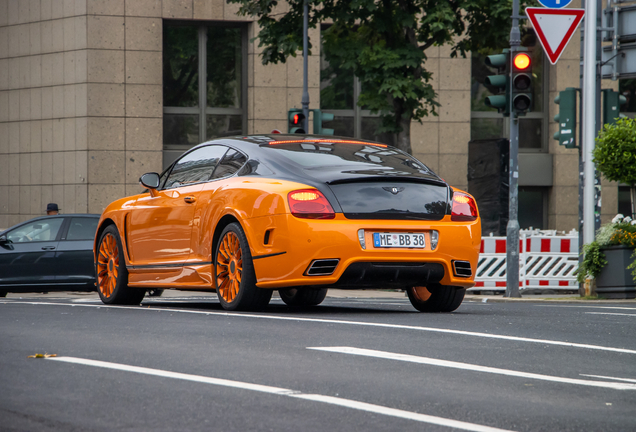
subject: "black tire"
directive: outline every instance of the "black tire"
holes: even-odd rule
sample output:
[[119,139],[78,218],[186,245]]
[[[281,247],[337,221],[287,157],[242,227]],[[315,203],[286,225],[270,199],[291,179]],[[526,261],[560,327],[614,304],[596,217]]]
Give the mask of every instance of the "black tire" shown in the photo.
[[8,293],[8,291],[0,290],[0,297],[6,297],[7,293]]
[[450,286],[444,286],[436,284],[432,284],[427,287],[412,287],[407,289],[407,293],[410,301],[414,308],[421,312],[451,312],[457,309],[461,304],[464,298],[466,292],[465,288]]
[[256,286],[256,279],[249,244],[243,230],[238,223],[232,223],[224,228],[215,247],[214,262],[214,283],[220,303],[225,310],[238,311],[248,311],[261,310],[269,304],[273,291],[269,289],[261,289]]
[[160,289],[156,288],[155,289],[151,289],[147,290],[147,295],[150,297],[158,297],[162,295],[164,291],[164,289]]
[[328,290],[327,288],[319,289],[314,289],[306,288],[304,289],[290,288],[288,289],[279,289],[279,294],[284,303],[285,303],[289,306],[316,306],[323,302],[326,297]]
[[117,229],[115,225],[110,225],[101,234],[97,249],[96,270],[96,284],[99,295],[103,303],[108,304],[135,305],[139,305],[145,295],[146,290],[132,288],[128,287],[128,274],[124,254],[120,237]]

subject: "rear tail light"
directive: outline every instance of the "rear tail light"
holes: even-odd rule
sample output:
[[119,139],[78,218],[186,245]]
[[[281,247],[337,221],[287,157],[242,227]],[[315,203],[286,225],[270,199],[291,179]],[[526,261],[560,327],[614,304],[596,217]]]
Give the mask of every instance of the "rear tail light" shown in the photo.
[[299,218],[318,219],[331,219],[335,218],[335,213],[329,202],[321,192],[315,189],[304,189],[290,192],[288,195],[288,202],[292,215]]
[[477,211],[477,206],[474,199],[469,195],[458,192],[453,193],[451,221],[471,221],[476,220],[478,214]]

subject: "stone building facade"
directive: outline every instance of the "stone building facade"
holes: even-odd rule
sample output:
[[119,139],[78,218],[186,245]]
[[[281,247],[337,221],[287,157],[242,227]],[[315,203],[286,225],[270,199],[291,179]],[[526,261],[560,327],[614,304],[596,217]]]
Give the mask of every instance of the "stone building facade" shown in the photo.
[[[111,200],[140,191],[137,180],[144,172],[159,171],[178,154],[203,138],[211,139],[218,130],[255,134],[287,129],[287,109],[300,107],[302,88],[302,56],[291,58],[284,64],[262,66],[257,43],[250,42],[258,28],[254,22],[237,14],[238,7],[219,0],[0,0],[0,227],[7,227],[43,213],[48,202],[57,202],[64,213],[100,213]],[[433,73],[433,83],[440,103],[439,114],[411,124],[413,154],[453,185],[467,189],[468,144],[474,119],[471,109],[471,58],[450,58],[450,47],[436,47],[429,50],[426,68]],[[528,153],[552,164],[552,179],[537,186],[531,174],[523,181],[545,192],[547,217],[543,228],[567,230],[577,227],[578,197],[578,152],[564,149],[551,139],[557,125],[551,120],[558,108],[551,102],[561,89],[579,86],[579,38],[576,34],[556,66],[547,66],[547,99],[544,103],[542,145]],[[207,89],[207,103],[198,92],[203,108],[182,101],[168,107],[164,90],[166,75],[166,35],[181,37],[166,30],[173,27],[190,29],[204,44],[199,43],[199,74],[214,68],[214,60],[202,61],[210,52],[216,29],[235,29],[240,41],[233,84],[240,82],[240,91],[232,88],[232,102],[219,102],[219,92],[200,79]],[[311,108],[321,107],[320,44],[315,42],[309,62],[309,88]],[[617,212],[617,186],[608,184],[603,189],[603,218],[608,219]],[[167,139],[173,123],[184,127],[183,138]],[[320,29],[310,30],[311,41],[320,41]],[[521,160],[522,168],[534,166]]]

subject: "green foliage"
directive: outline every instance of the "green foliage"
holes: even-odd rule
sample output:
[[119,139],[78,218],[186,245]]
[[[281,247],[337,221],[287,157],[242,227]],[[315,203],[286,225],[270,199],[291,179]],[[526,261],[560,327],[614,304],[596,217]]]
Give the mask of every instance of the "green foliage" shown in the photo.
[[636,120],[627,118],[620,118],[615,125],[606,124],[596,139],[596,146],[593,152],[593,160],[598,170],[610,181],[616,181],[632,185],[636,184]]
[[[603,225],[596,233],[596,241],[584,246],[584,258],[582,264],[577,274],[577,278],[580,283],[584,282],[587,276],[596,278],[606,263],[605,257],[600,248],[605,246],[622,245],[636,249],[636,223],[631,217],[625,217],[621,214],[617,214],[609,223]],[[633,270],[634,281],[636,281],[636,250],[632,255],[633,262],[627,267]]]
[[584,283],[586,278],[589,276],[595,278],[599,275],[602,269],[607,263],[605,256],[600,249],[600,245],[596,242],[584,245],[583,250],[584,258],[577,274],[577,279],[579,283]]
[[632,270],[633,281],[636,282],[636,251],[635,249],[631,256],[632,262],[627,268]]
[[[431,83],[432,75],[426,68],[427,50],[433,47],[450,44],[452,57],[474,51],[483,51],[497,47],[504,47],[509,37],[512,0],[459,0],[453,1],[419,0],[382,1],[368,0],[309,0],[309,28],[315,28],[323,22],[334,23],[322,31],[324,51],[331,69],[322,76],[323,81],[336,80],[341,73],[348,77],[355,75],[360,81],[362,90],[357,104],[381,115],[380,132],[395,133],[397,146],[410,153],[410,121],[437,114],[437,95]],[[280,3],[276,0],[226,0],[240,5],[239,13],[257,18],[261,30],[258,35],[263,64],[283,62],[290,56],[296,56],[302,49],[303,0],[290,0]],[[343,82],[335,82],[334,90],[324,94],[327,104],[337,104],[336,97]]]

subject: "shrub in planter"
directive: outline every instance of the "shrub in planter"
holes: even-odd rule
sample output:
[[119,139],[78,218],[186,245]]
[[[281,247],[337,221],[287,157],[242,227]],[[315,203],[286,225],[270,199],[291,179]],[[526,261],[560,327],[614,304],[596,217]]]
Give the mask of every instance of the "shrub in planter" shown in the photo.
[[630,185],[630,191],[632,215],[633,218],[636,213],[636,119],[622,118],[617,120],[615,124],[606,124],[599,133],[595,141],[595,148],[593,152],[593,160],[597,168],[607,180],[621,182]]
[[609,298],[636,298],[636,252],[636,221],[619,214],[609,223],[602,226],[597,232],[595,241],[584,246],[584,259],[577,275],[579,282],[583,283],[587,277],[594,278],[596,283],[596,293],[601,296]]

